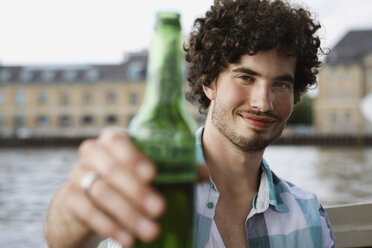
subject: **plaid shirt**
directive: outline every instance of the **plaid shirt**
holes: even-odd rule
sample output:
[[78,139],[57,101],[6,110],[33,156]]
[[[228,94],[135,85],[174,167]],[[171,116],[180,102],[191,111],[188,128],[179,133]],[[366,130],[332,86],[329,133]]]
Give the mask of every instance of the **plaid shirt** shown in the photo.
[[[313,193],[305,191],[294,185],[279,178],[272,172],[264,159],[263,162],[260,185],[258,192],[254,198],[252,208],[245,222],[246,228],[246,238],[249,247],[272,248],[306,248],[335,247],[334,237],[329,220],[325,211]],[[211,181],[196,186],[196,221],[195,248],[225,248],[225,245],[216,245],[213,239],[217,238],[221,241],[221,237],[214,237],[211,233],[215,211],[219,197],[219,193],[214,183]],[[198,163],[205,164],[201,141],[204,128],[200,128],[196,133],[196,154]],[[111,240],[108,240],[108,248],[122,247]]]
[[[286,248],[293,247],[306,248],[335,247],[334,236],[326,213],[316,198],[315,194],[305,191],[294,185],[279,178],[272,172],[264,159],[259,189],[253,200],[253,206],[245,222],[248,247],[273,248]],[[196,203],[196,233],[195,248],[225,248],[212,240],[216,238],[211,235],[211,229],[215,212],[215,207],[218,201],[219,193],[214,183],[211,181],[197,186]],[[203,127],[196,132],[196,151],[197,159],[199,163],[205,164],[201,141]]]

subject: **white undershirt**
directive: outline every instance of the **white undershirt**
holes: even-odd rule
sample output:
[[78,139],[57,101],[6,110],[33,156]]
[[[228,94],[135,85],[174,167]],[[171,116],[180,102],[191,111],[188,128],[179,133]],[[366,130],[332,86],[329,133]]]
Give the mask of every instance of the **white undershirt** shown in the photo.
[[208,241],[205,247],[206,248],[226,248],[223,241],[221,236],[216,225],[215,221],[213,220],[212,222],[210,234]]

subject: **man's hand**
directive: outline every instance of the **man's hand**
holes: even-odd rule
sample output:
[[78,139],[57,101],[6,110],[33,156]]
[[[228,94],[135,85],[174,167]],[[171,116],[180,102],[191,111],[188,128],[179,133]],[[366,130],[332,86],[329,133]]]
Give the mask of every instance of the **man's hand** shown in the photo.
[[[122,129],[110,127],[103,130],[97,139],[84,141],[79,148],[79,159],[68,181],[53,197],[44,231],[46,239],[50,247],[78,247],[91,246],[92,242],[98,243],[96,233],[103,238],[111,237],[125,246],[131,246],[136,238],[148,243],[155,239],[161,231],[156,220],[165,210],[166,204],[163,198],[151,185],[156,173],[155,165],[135,146]],[[85,192],[81,187],[81,182],[84,176],[92,172],[96,173],[97,177]],[[209,175],[205,166],[198,166],[199,181],[208,180]]]
[[[154,240],[160,232],[160,228],[154,220],[162,214],[166,208],[164,199],[150,185],[156,173],[154,164],[138,150],[124,132],[117,128],[105,128],[97,139],[84,141],[79,149],[79,160],[75,167],[69,180],[57,194],[52,201],[45,229],[45,234],[48,244],[52,247],[72,247],[82,245],[91,237],[93,232],[104,238],[111,237],[126,246],[131,246],[136,238],[146,242]],[[86,192],[80,186],[83,177],[90,172],[95,172],[98,176]]]

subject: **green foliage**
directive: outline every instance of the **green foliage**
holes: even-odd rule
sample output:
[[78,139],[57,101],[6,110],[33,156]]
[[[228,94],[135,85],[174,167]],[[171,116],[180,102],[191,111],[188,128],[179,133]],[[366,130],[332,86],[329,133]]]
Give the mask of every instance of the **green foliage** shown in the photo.
[[307,95],[304,95],[301,100],[301,101],[297,103],[294,107],[292,114],[287,123],[289,125],[312,125],[313,123],[313,98]]

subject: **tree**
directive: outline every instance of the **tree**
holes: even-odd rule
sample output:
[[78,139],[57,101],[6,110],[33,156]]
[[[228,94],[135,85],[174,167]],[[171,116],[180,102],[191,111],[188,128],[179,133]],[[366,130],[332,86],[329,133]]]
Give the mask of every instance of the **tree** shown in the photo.
[[300,101],[294,107],[292,114],[289,119],[287,123],[289,125],[312,125],[313,123],[313,98],[308,95],[304,95]]

